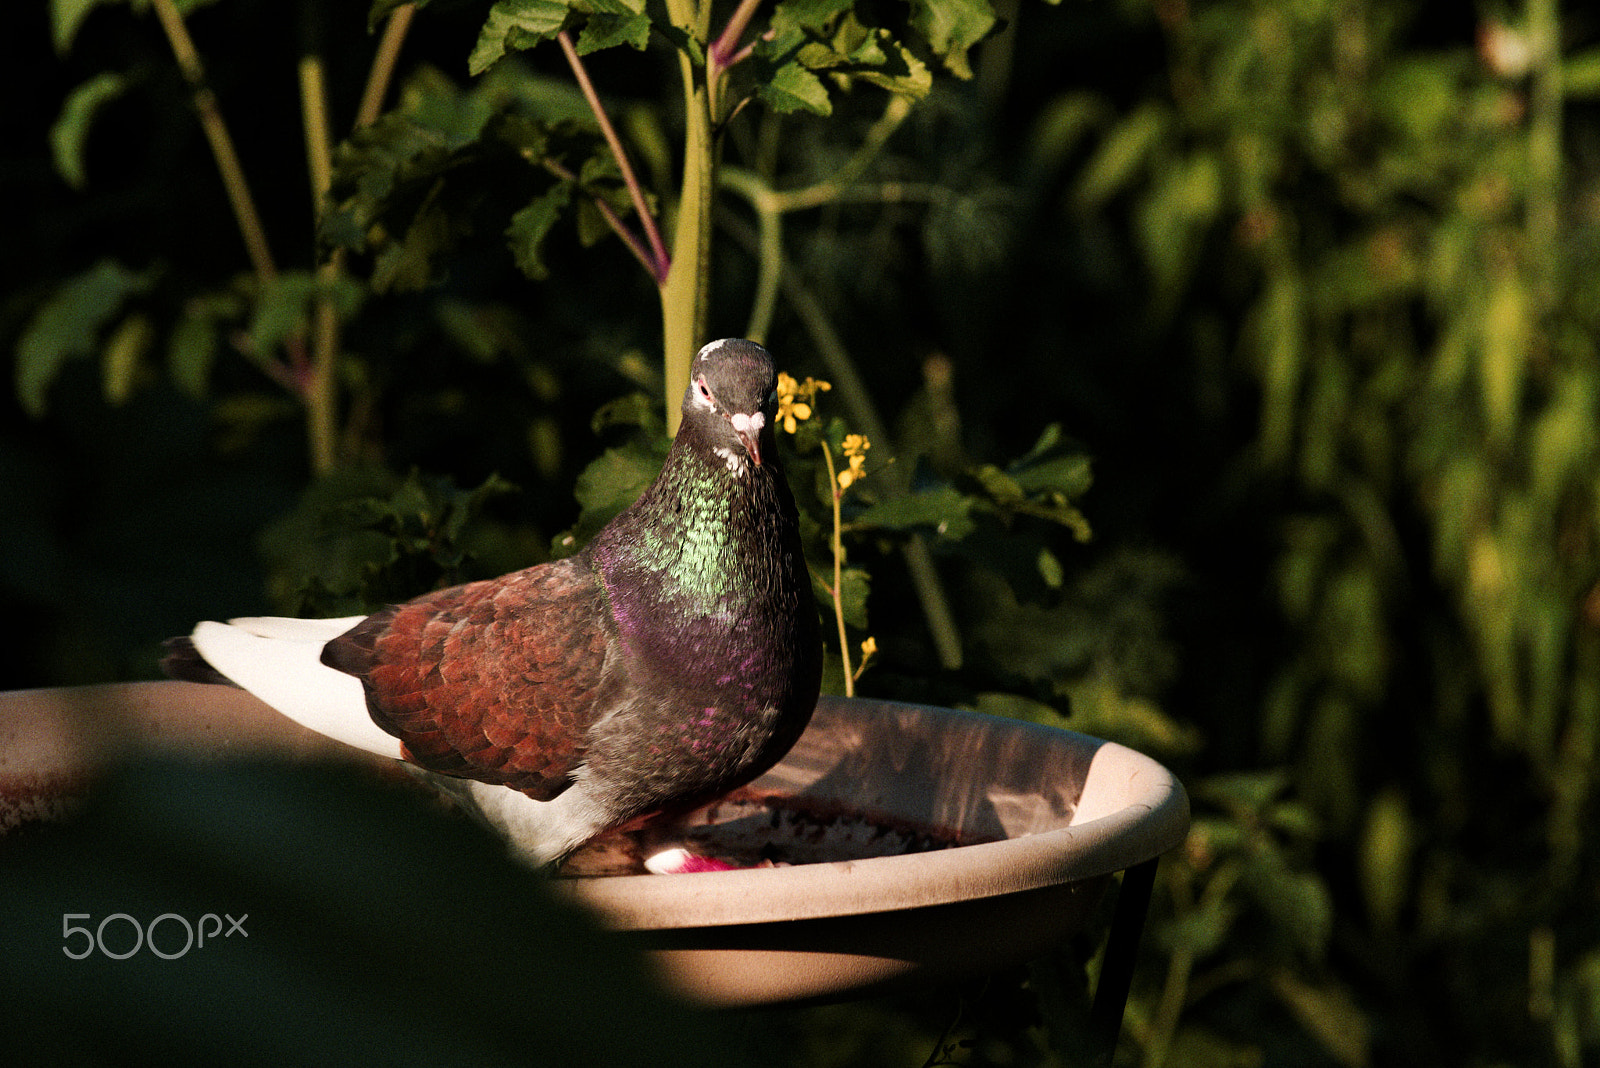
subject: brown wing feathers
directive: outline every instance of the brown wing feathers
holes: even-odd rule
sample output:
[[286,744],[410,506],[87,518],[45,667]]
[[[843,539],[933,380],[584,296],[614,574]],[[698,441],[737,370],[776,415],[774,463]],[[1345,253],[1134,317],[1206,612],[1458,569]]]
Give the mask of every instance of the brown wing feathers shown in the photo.
[[410,760],[431,771],[506,784],[544,801],[563,791],[582,758],[585,733],[606,707],[608,636],[602,597],[594,574],[581,559],[571,559],[441,591],[375,614],[324,648],[323,662],[363,679],[373,720],[401,740]]

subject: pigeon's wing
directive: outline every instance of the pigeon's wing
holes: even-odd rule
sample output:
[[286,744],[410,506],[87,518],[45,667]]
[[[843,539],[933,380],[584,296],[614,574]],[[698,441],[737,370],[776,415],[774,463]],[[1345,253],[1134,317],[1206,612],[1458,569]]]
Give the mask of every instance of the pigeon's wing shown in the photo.
[[378,612],[325,646],[322,662],[362,679],[373,720],[402,741],[406,756],[421,767],[444,774],[510,786],[543,801],[564,791],[582,760],[588,727],[613,704],[608,698],[618,681],[610,653],[613,641],[605,595],[585,558],[576,557],[441,591]]

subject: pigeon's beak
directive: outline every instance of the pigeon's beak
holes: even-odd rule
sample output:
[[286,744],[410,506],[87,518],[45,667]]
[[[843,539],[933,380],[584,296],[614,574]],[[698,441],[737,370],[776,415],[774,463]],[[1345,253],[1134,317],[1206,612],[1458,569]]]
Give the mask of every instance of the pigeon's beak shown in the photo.
[[760,466],[762,462],[760,450],[760,432],[765,423],[765,413],[757,412],[753,414],[735,413],[729,418],[735,432],[756,466]]

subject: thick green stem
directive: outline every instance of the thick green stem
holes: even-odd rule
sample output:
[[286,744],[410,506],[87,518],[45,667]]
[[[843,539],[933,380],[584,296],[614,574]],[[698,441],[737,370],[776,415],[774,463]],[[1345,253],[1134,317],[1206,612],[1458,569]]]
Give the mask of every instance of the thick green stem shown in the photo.
[[[706,329],[710,266],[711,216],[716,168],[711,95],[705,81],[704,68],[686,53],[679,52],[685,99],[685,135],[682,184],[674,220],[670,270],[660,289],[663,330],[665,408],[669,432],[675,433],[682,414],[672,399],[687,382],[692,361]],[[709,2],[696,6],[693,0],[666,0],[672,23],[699,41],[705,41],[709,22]]]

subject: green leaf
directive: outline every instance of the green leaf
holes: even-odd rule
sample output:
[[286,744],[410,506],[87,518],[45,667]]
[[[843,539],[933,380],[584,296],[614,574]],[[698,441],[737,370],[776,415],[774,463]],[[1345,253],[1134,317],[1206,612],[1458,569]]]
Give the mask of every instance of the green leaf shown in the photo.
[[1600,48],[1591,48],[1586,51],[1574,54],[1565,61],[1562,68],[1561,86],[1563,94],[1570,99],[1600,97]]
[[70,49],[80,28],[90,13],[101,4],[122,2],[122,0],[51,0],[50,7],[53,43],[58,54],[65,55]]
[[931,490],[905,494],[876,503],[851,518],[851,529],[870,528],[901,531],[926,529],[953,540],[965,539],[976,527],[971,515],[974,500],[950,485],[943,485]]
[[1232,930],[1240,910],[1237,903],[1222,895],[1207,895],[1191,910],[1184,914],[1172,924],[1167,937],[1176,945],[1197,959],[1203,960],[1219,949],[1227,939]]
[[19,402],[26,413],[37,418],[45,413],[48,390],[67,360],[94,355],[103,329],[122,309],[129,297],[145,292],[154,284],[154,271],[135,272],[112,260],[102,260],[94,267],[62,284],[34,315],[19,340],[16,351],[15,385]]
[[1195,793],[1200,797],[1225,808],[1236,816],[1258,816],[1284,793],[1288,786],[1288,773],[1282,769],[1272,769],[1267,771],[1229,773],[1213,775],[1194,785]]
[[136,312],[126,317],[110,335],[102,350],[102,387],[104,398],[109,405],[114,406],[125,403],[130,399],[139,380],[143,357],[150,347],[155,332],[147,315]]
[[852,71],[853,77],[892,92],[918,99],[925,97],[932,89],[932,73],[927,66],[887,30],[879,29],[876,33],[876,42],[884,57],[881,69],[864,69]]
[[576,481],[575,495],[581,507],[579,518],[570,530],[556,537],[552,546],[553,556],[566,556],[580,548],[608,522],[637,499],[658,474],[665,459],[669,442],[663,434],[639,438],[625,445],[608,449],[587,466]]
[[1360,845],[1359,874],[1369,918],[1382,930],[1391,931],[1398,929],[1411,884],[1410,873],[1414,841],[1412,822],[1403,794],[1393,788],[1379,791],[1368,808]]
[[776,36],[783,36],[795,31],[824,31],[830,26],[835,18],[853,7],[853,0],[782,0],[774,9],[769,26]]
[[1091,487],[1093,479],[1090,458],[1067,444],[1059,424],[1049,424],[1030,451],[1010,465],[1007,472],[1024,492],[1031,493],[1054,491],[1069,497],[1079,497]]
[[481,74],[507,53],[525,50],[542,41],[553,38],[563,28],[572,12],[568,5],[557,0],[498,0],[490,10],[468,62],[469,73],[475,76]]
[[167,357],[168,373],[182,391],[192,397],[199,398],[205,395],[217,348],[217,330],[212,322],[200,316],[188,315],[177,322],[168,338]]
[[563,210],[570,204],[572,191],[571,182],[558,182],[515,214],[506,232],[507,241],[518,266],[529,279],[539,280],[548,277],[549,269],[541,256],[544,242]]
[[602,405],[596,412],[591,421],[591,429],[597,436],[614,427],[640,428],[654,436],[664,434],[664,427],[659,402],[648,394],[638,391],[617,398]]
[[947,68],[960,78],[970,78],[972,74],[966,53],[992,30],[996,23],[995,15],[986,0],[911,0],[911,24],[927,41],[933,52],[942,58]]
[[87,181],[84,151],[95,114],[102,105],[120,95],[126,90],[128,83],[124,76],[115,72],[103,72],[76,87],[69,95],[49,134],[56,170],[73,189],[82,189]]
[[1080,208],[1091,209],[1098,207],[1125,187],[1163,141],[1169,124],[1169,116],[1163,107],[1153,103],[1142,106],[1112,130],[1101,143],[1094,156],[1083,169],[1076,185],[1075,198]]
[[1295,945],[1312,960],[1320,960],[1332,935],[1333,911],[1331,896],[1323,880],[1315,873],[1293,869],[1281,850],[1270,840],[1260,844],[1247,866],[1243,885],[1279,928],[1288,934]]
[[597,51],[626,44],[641,52],[647,47],[651,28],[651,20],[647,15],[626,13],[622,14],[597,13],[590,16],[578,38],[575,47],[579,55],[587,55]]
[[841,571],[841,583],[842,589],[840,598],[846,625],[857,630],[865,630],[868,626],[867,604],[870,593],[870,576],[864,569],[847,567]]
[[[841,605],[847,626],[861,632],[868,628],[867,602],[870,592],[870,575],[863,569],[845,567],[841,572]],[[813,591],[826,620],[833,620],[835,612],[831,587],[832,579],[832,560],[825,562],[813,561],[810,569]],[[828,633],[833,634],[837,627],[830,627]]]
[[826,116],[831,114],[832,108],[827,89],[815,73],[796,62],[790,62],[776,69],[758,87],[758,95],[779,113],[791,113],[803,110]]
[[1036,559],[1036,565],[1041,577],[1050,589],[1060,589],[1064,583],[1065,575],[1064,569],[1057,556],[1047,548],[1041,548]]
[[330,297],[341,320],[349,318],[358,308],[365,294],[360,283],[344,274],[331,284],[321,282],[308,271],[285,271],[272,281],[261,293],[252,316],[249,330],[252,350],[257,359],[265,359],[301,328],[313,301],[323,296]]
[[389,292],[420,291],[437,280],[434,265],[468,227],[468,223],[458,214],[441,205],[437,196],[430,195],[416,212],[399,241],[390,241],[377,257],[370,283],[374,292]]

